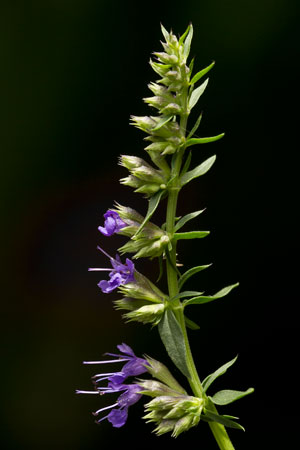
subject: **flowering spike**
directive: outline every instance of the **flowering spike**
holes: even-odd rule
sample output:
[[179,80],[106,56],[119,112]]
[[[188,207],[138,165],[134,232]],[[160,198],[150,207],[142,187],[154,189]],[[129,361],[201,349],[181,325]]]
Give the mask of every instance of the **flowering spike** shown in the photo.
[[[159,257],[160,270],[159,281],[162,275],[165,261],[167,278],[168,294],[164,294],[157,286],[136,270],[133,261],[127,258],[123,264],[118,254],[114,259],[100,247],[97,248],[110,260],[111,268],[91,268],[90,271],[109,271],[109,278],[98,282],[102,292],[109,293],[117,288],[124,297],[115,301],[116,308],[125,310],[123,317],[128,320],[157,325],[161,339],[172,361],[187,379],[194,395],[188,395],[171,374],[165,365],[151,358],[138,358],[127,344],[118,345],[119,354],[107,353],[113,359],[102,361],[85,361],[84,364],[102,364],[123,362],[118,371],[98,373],[92,377],[94,391],[77,390],[78,394],[90,394],[94,395],[119,394],[116,401],[95,411],[96,416],[109,410],[108,414],[98,419],[97,424],[106,419],[116,428],[122,427],[127,420],[129,407],[137,402],[145,394],[153,399],[145,405],[145,420],[155,423],[155,432],[159,435],[169,432],[174,438],[199,423],[200,419],[210,422],[217,442],[222,450],[233,447],[224,427],[243,428],[231,416],[219,415],[215,405],[226,405],[251,393],[252,388],[245,391],[221,390],[208,398],[206,391],[215,379],[225,371],[233,362],[226,363],[201,383],[193,359],[188,340],[186,327],[194,329],[200,328],[191,320],[186,318],[184,308],[190,305],[199,305],[227,295],[237,284],[222,289],[212,296],[204,296],[198,291],[182,291],[183,284],[193,275],[204,269],[207,265],[196,266],[181,275],[177,258],[177,241],[204,238],[210,232],[202,231],[177,232],[189,221],[199,215],[199,210],[177,218],[177,201],[180,190],[189,182],[205,174],[217,159],[214,155],[190,170],[192,155],[190,149],[193,145],[217,141],[224,133],[206,138],[194,136],[201,122],[201,115],[187,135],[188,117],[206,89],[208,78],[197,87],[196,85],[212,67],[214,63],[192,76],[194,61],[188,62],[194,28],[190,24],[184,34],[179,38],[161,26],[165,42],[162,42],[163,51],[154,52],[149,64],[160,79],[147,84],[152,94],[143,101],[156,111],[153,115],[131,116],[131,124],[145,133],[146,151],[154,166],[141,157],[121,154],[119,164],[130,172],[119,182],[133,188],[135,192],[142,193],[149,200],[145,217],[133,209],[118,204],[104,214],[104,225],[98,228],[105,237],[118,233],[130,239],[117,250],[122,254],[133,253],[132,259]],[[159,227],[150,221],[162,206],[166,208],[165,223]],[[127,378],[138,376],[147,372],[153,378],[149,380],[138,380],[130,384]]]

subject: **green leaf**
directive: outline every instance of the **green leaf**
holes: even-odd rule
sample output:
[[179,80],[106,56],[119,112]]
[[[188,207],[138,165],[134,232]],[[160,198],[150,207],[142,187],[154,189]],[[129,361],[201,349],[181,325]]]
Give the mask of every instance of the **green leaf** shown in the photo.
[[189,231],[191,232],[174,233],[173,238],[175,241],[184,239],[184,240],[188,239],[203,238],[207,236],[210,232],[208,231]]
[[189,133],[187,137],[187,140],[189,140],[194,134],[197,130],[201,122],[202,116],[203,115],[202,112],[195,123],[194,127],[192,129]]
[[196,295],[200,295],[204,293],[203,292],[193,291],[183,291],[178,294],[170,299],[171,301],[177,299],[187,297],[191,297]]
[[205,392],[206,392],[210,385],[220,376],[226,373],[227,370],[236,362],[237,358],[237,355],[235,358],[228,362],[223,365],[214,372],[206,377],[203,381],[202,384],[204,391]]
[[161,28],[162,34],[163,34],[166,41],[166,43],[169,39],[169,34],[167,30],[166,30],[162,24],[161,23]]
[[238,423],[228,418],[228,416],[222,415],[224,416],[215,413],[206,409],[205,410],[205,414],[203,417],[210,420],[221,424],[229,428],[241,429],[241,430],[245,431],[244,427],[243,427]]
[[189,26],[189,30],[186,38],[184,43],[183,54],[185,58],[186,60],[188,56],[190,51],[191,43],[193,35],[193,27],[191,23]]
[[181,176],[181,184],[182,186],[186,184],[195,178],[196,178],[205,174],[211,167],[214,163],[216,159],[216,155],[213,155],[213,156],[209,158],[192,170],[185,173],[185,174]]
[[189,84],[192,85],[196,83],[200,79],[207,73],[212,69],[215,64],[214,60],[210,65],[200,71],[196,74],[194,76],[190,82]]
[[208,296],[201,296],[189,299],[184,301],[184,306],[186,306],[192,304],[202,304],[210,302],[223,297],[227,295],[231,290],[239,285],[239,283],[236,283],[236,284],[228,286],[219,291],[214,295]]
[[199,266],[196,266],[192,268],[187,271],[182,275],[181,276],[178,281],[179,289],[181,289],[184,284],[190,277],[199,272],[211,266],[211,264],[207,265]]
[[181,176],[182,176],[186,173],[189,168],[191,161],[192,156],[192,152],[191,151],[189,152],[184,164],[183,168],[181,172]]
[[151,132],[159,130],[159,129],[171,120],[174,116],[173,115],[170,115],[166,116],[162,116],[155,127],[151,129]]
[[203,144],[213,142],[218,140],[222,138],[225,134],[226,133],[221,133],[221,134],[211,137],[200,138],[196,138],[188,139],[186,142],[186,148],[190,147],[191,146],[199,144]]
[[181,35],[181,36],[178,42],[179,42],[180,45],[182,45],[184,41],[185,38],[190,30],[190,25],[189,25],[183,35]]
[[195,58],[192,58],[192,59],[189,66],[190,73],[191,75],[194,67]]
[[190,374],[187,366],[186,357],[186,351],[184,337],[182,331],[178,322],[174,314],[171,310],[167,309],[164,314],[158,326],[159,333],[163,343],[170,357],[173,362],[177,367],[186,377],[190,378]]
[[184,315],[185,322],[187,327],[192,330],[196,330],[200,329],[200,326],[193,321],[188,318],[185,316]]
[[226,405],[231,403],[248,395],[254,392],[254,388],[249,388],[249,389],[245,391],[225,390],[220,391],[215,394],[211,397],[210,398],[213,402],[214,404],[219,405]]
[[174,230],[175,232],[179,230],[181,228],[189,221],[201,214],[205,209],[197,211],[188,214],[181,218],[176,224],[174,228]]
[[188,102],[188,107],[190,111],[194,106],[195,106],[198,101],[200,97],[204,92],[206,88],[208,83],[208,79],[199,86],[191,92]]
[[133,238],[137,236],[143,229],[146,224],[150,219],[157,208],[159,204],[161,198],[164,191],[162,190],[158,192],[153,196],[149,199],[148,210],[143,222],[142,223],[136,233],[133,237]]

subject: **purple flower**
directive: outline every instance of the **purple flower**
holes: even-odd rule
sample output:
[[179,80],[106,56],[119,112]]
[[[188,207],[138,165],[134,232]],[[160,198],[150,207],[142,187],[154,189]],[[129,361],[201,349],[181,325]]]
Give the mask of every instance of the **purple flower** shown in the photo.
[[103,293],[109,293],[120,286],[126,284],[130,282],[135,281],[134,274],[135,269],[134,264],[130,259],[126,258],[126,263],[122,264],[118,254],[115,259],[110,256],[102,249],[98,246],[97,248],[105,254],[110,260],[113,269],[103,268],[90,268],[89,271],[109,271],[109,280],[102,280],[97,284],[101,289]]
[[[123,344],[116,346],[122,354],[106,353],[110,356],[116,357],[116,359],[101,361],[85,361],[84,364],[102,364],[120,362],[126,362],[120,372],[101,373],[94,376],[93,381],[95,387],[95,391],[87,391],[77,390],[76,392],[80,394],[91,394],[102,395],[110,393],[121,393],[116,402],[109,406],[101,408],[92,414],[97,415],[101,412],[110,409],[112,410],[108,414],[97,421],[99,423],[106,418],[113,426],[118,428],[124,425],[127,419],[129,407],[134,404],[141,398],[142,394],[138,393],[143,389],[137,384],[124,384],[125,379],[131,376],[139,375],[147,371],[146,366],[148,364],[145,359],[137,357],[129,346],[123,343]],[[97,384],[104,380],[108,380],[107,386],[102,387]]]
[[123,344],[117,346],[118,349],[123,355],[111,353],[107,353],[107,355],[112,356],[118,358],[118,359],[103,361],[96,361],[84,362],[84,364],[102,364],[118,362],[127,362],[120,371],[116,372],[102,373],[95,375],[93,378],[95,384],[105,379],[114,384],[112,385],[115,390],[117,385],[121,385],[125,379],[131,376],[135,376],[140,375],[146,372],[147,370],[145,366],[148,364],[146,360],[142,358],[137,357],[134,353],[132,349],[127,344],[123,343]]
[[118,232],[127,225],[120,217],[118,213],[114,211],[110,210],[108,210],[104,215],[105,220],[104,225],[104,227],[99,226],[98,229],[102,234],[106,236],[110,236]]

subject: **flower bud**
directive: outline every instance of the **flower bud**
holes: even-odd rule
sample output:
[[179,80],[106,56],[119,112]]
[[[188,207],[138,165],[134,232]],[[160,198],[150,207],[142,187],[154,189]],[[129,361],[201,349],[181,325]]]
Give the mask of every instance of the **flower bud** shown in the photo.
[[162,63],[169,64],[173,65],[178,63],[178,58],[176,55],[172,54],[171,55],[167,53],[163,52],[154,52],[154,54]]
[[132,174],[136,177],[144,181],[157,183],[160,184],[165,182],[166,181],[161,172],[153,168],[149,165],[142,165],[137,168],[132,170]]
[[162,113],[167,115],[172,114],[176,115],[180,113],[182,109],[178,104],[174,103],[169,103],[168,105],[164,107],[161,111]]
[[177,381],[173,376],[167,367],[162,363],[161,362],[149,357],[146,357],[147,363],[147,370],[152,376],[152,377],[157,379],[169,387],[175,392],[177,392],[177,393],[186,395],[186,392]]
[[157,74],[161,76],[165,76],[166,73],[171,69],[171,65],[167,65],[158,63],[155,62],[150,59],[150,61],[149,61],[152,68]]
[[161,291],[147,278],[139,272],[135,271],[135,283],[128,283],[124,285],[120,286],[119,291],[126,295],[125,296],[130,298],[146,300],[157,303],[162,303],[167,296]]
[[134,191],[141,193],[146,194],[146,196],[151,196],[158,192],[161,188],[160,185],[148,183],[142,185],[137,189]]
[[[166,384],[153,380],[139,380],[139,385],[143,388],[141,392],[143,395],[147,395],[153,397],[164,396],[162,395],[178,396],[178,392],[165,385]],[[146,369],[148,369],[147,365],[146,367],[145,365]]]
[[157,325],[160,321],[162,317],[162,315],[165,309],[165,305],[163,304],[152,304],[150,305],[146,305],[134,310],[129,312],[129,313],[124,314],[124,318],[128,320],[129,321],[137,321],[145,324],[148,323],[152,323],[153,325]]

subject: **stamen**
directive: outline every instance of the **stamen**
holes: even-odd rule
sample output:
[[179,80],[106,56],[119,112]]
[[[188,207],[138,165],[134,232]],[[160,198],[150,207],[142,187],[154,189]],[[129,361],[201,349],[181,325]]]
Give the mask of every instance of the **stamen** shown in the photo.
[[80,390],[76,390],[76,394],[94,394],[99,395],[99,392],[95,391],[88,391]]
[[95,421],[96,424],[98,424],[104,420],[108,418],[108,415],[100,419]]
[[112,269],[106,268],[105,268],[88,268],[88,271],[110,271],[111,273]]
[[102,408],[98,410],[96,410],[98,411],[91,413],[95,416],[99,414],[101,412],[108,409],[115,408],[113,407],[118,406],[118,403],[115,403],[115,404]]
[[106,256],[110,259],[116,260],[112,257],[99,246],[97,246],[98,251],[99,250]]
[[100,361],[83,361],[83,364],[104,364],[109,363],[122,362],[127,361],[131,358],[121,358],[119,359],[114,360],[110,360],[104,361],[106,360]]

